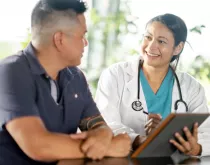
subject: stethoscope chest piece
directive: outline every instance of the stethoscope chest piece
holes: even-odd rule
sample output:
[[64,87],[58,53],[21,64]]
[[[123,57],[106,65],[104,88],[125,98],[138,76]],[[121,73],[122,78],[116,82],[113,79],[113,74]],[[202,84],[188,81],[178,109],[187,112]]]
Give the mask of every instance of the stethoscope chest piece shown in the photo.
[[142,104],[138,99],[136,102],[135,100],[132,104],[132,109],[136,111],[140,111],[144,109],[143,108]]

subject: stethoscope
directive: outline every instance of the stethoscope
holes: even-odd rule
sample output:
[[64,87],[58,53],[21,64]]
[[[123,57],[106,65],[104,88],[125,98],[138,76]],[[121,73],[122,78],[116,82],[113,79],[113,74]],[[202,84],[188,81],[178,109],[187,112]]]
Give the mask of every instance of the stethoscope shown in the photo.
[[[140,61],[138,65],[138,77],[139,75],[138,82],[137,98],[137,100],[132,103],[132,109],[136,111],[143,111],[143,113],[148,114],[148,113],[144,111],[144,109],[142,105],[142,102],[140,100],[140,70],[142,67],[143,63],[140,59]],[[172,71],[174,76],[177,83],[178,90],[179,94],[179,99],[175,102],[174,107],[176,112],[178,108],[178,104],[180,103],[184,104],[186,111],[187,112],[188,112],[188,108],[187,103],[183,100],[182,95],[180,84],[178,79],[177,75],[172,67],[170,65],[170,67]]]

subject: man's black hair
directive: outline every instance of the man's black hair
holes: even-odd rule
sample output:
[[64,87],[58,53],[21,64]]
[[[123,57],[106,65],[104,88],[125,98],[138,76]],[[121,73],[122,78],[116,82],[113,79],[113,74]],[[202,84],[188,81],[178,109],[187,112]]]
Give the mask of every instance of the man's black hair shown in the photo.
[[[81,0],[39,0],[32,12],[31,19],[31,23],[32,31],[36,33],[36,34],[33,35],[35,36],[40,33],[43,29],[44,28],[48,28],[48,29],[55,26],[62,18],[69,17],[69,19],[74,19],[73,17],[78,14],[83,14],[87,9],[87,7],[86,2],[85,2]],[[59,17],[60,14],[60,19]],[[57,18],[55,17],[58,16]]]
[[87,10],[87,6],[85,2],[81,0],[42,0],[45,1],[52,9],[57,10],[62,10],[60,11],[70,9],[74,10],[77,14],[81,14],[85,12]]

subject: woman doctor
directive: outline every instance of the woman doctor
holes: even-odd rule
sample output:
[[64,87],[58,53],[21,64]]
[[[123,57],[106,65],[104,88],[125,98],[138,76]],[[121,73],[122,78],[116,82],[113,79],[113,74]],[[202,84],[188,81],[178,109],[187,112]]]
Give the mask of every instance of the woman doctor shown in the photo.
[[[96,102],[98,107],[108,124],[113,130],[115,134],[127,132],[133,141],[133,147],[134,149],[140,145],[145,138],[144,134],[149,135],[153,129],[154,130],[159,122],[168,116],[171,112],[184,113],[209,113],[203,87],[192,77],[188,73],[175,72],[177,64],[187,38],[187,27],[182,19],[172,14],[164,14],[153,18],[147,23],[145,32],[141,47],[141,52],[142,56],[138,60],[118,63],[111,66],[103,72],[100,78],[96,95]],[[169,141],[180,150],[184,154],[193,156],[202,155],[210,155],[210,142],[206,136],[207,132],[204,124],[198,129],[197,123],[195,123],[193,132],[190,132],[188,128],[183,128],[187,137],[187,141],[178,133],[175,134],[177,141],[173,140]]]

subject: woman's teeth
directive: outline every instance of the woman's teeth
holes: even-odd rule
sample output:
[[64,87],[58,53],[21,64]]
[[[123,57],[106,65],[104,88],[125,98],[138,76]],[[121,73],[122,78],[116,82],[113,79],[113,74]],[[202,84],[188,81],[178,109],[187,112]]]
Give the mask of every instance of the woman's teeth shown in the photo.
[[160,55],[152,54],[148,54],[147,52],[147,55],[155,57],[159,56]]

